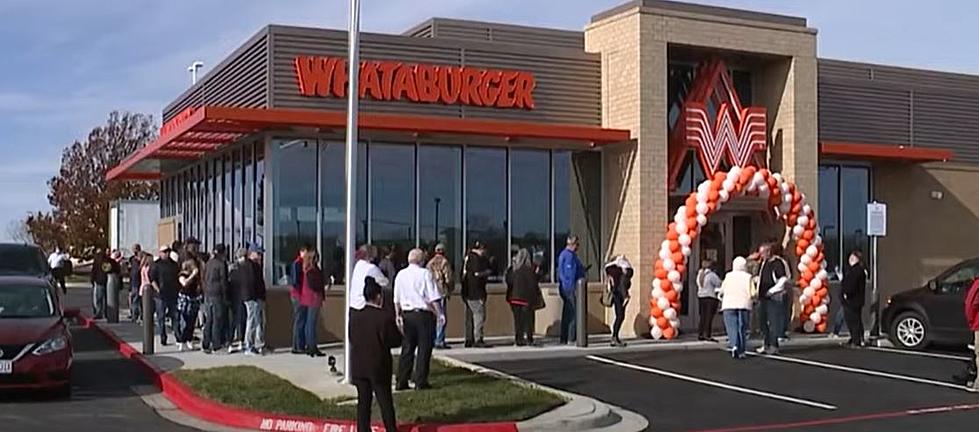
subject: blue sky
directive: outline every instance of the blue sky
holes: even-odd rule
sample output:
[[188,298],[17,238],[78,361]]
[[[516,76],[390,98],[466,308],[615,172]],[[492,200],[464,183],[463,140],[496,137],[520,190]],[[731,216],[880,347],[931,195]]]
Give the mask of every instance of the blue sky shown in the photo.
[[[62,149],[104,121],[107,113],[115,109],[152,113],[158,120],[160,109],[190,84],[186,67],[197,58],[212,66],[265,24],[272,23],[346,28],[346,1],[342,0],[59,0],[1,0],[0,13],[0,131],[0,240],[6,239],[8,222],[23,217],[27,211],[47,209],[46,181],[58,171]],[[979,74],[979,57],[974,44],[979,38],[979,4],[969,1],[938,1],[930,3],[910,0],[705,0],[701,3],[802,16],[819,30],[819,56]],[[400,32],[431,16],[472,19],[581,30],[592,15],[623,2],[618,0],[428,0],[422,2],[362,0],[362,27],[365,31]]]

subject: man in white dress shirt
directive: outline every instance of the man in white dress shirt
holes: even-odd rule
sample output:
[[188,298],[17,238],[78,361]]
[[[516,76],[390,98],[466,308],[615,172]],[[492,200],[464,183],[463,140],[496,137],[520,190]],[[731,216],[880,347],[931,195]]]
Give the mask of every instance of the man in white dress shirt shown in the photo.
[[382,287],[388,287],[390,283],[378,266],[375,264],[378,254],[377,248],[372,245],[362,245],[357,252],[357,261],[351,275],[351,279],[348,284],[349,290],[348,294],[350,308],[354,310],[362,310],[367,304],[364,294],[365,280],[368,276],[373,277],[378,284]]
[[[415,248],[408,253],[409,266],[397,274],[394,287],[394,303],[398,322],[404,335],[400,357],[396,390],[407,390],[409,377],[414,369],[413,380],[417,391],[431,388],[428,379],[430,362],[434,343],[436,322],[444,322],[445,316],[440,305],[441,296],[431,272],[423,266],[425,262],[425,251]],[[416,348],[418,361],[416,365]]]

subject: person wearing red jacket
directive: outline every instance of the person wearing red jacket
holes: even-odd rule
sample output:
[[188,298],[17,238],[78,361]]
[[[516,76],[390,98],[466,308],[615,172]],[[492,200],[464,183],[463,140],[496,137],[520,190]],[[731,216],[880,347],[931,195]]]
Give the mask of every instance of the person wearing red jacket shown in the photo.
[[326,355],[317,348],[317,330],[319,313],[325,297],[325,286],[323,273],[318,264],[319,254],[314,250],[310,249],[305,252],[302,263],[303,281],[299,302],[306,310],[305,329],[306,354],[312,357],[321,357]]
[[967,294],[964,306],[966,320],[970,328],[974,333],[974,356],[975,366],[972,370],[971,376],[972,380],[971,390],[975,392],[979,392],[979,380],[977,380],[975,371],[979,368],[979,277],[973,283]]

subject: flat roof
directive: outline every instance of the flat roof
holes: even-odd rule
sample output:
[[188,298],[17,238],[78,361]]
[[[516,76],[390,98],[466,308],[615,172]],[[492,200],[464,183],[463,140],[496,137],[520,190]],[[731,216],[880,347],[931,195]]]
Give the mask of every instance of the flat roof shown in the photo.
[[656,9],[678,12],[683,12],[738,19],[793,26],[807,27],[807,18],[722,7],[663,0],[633,0],[592,16],[591,21],[593,23],[635,8]]

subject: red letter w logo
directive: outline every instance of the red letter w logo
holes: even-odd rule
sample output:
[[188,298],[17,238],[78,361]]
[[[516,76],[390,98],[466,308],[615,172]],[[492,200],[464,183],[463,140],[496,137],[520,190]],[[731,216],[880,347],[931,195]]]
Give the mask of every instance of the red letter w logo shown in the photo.
[[722,102],[718,108],[718,113],[712,127],[705,106],[697,103],[688,103],[685,109],[686,140],[690,146],[697,148],[702,165],[708,173],[714,173],[719,169],[721,160],[726,156],[729,165],[746,166],[756,151],[764,151],[766,147],[766,109],[755,107],[742,108],[730,106],[727,102]]

